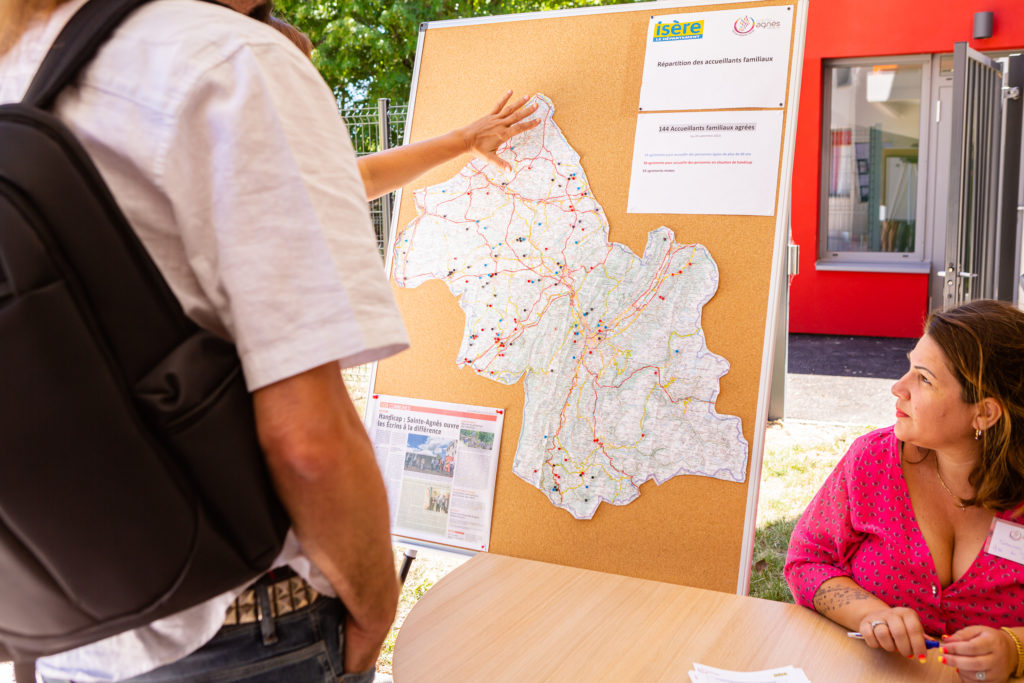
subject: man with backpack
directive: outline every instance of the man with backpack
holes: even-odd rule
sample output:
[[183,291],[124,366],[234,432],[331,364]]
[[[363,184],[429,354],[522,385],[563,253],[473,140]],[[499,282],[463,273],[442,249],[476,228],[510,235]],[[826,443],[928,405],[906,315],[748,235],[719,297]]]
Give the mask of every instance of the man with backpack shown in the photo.
[[[234,680],[273,681],[372,680],[374,661],[395,613],[398,589],[391,549],[386,495],[370,444],[340,378],[340,368],[379,359],[405,348],[407,339],[380,264],[353,150],[331,93],[309,62],[274,30],[226,8],[192,0],[163,0],[143,5],[124,20],[72,85],[62,91],[52,109],[82,144],[186,314],[201,327],[235,343],[254,408],[256,427],[272,482],[291,519],[292,529],[273,565],[293,567],[309,584],[286,574],[265,579],[257,590],[242,584],[190,609],[74,649],[38,659],[37,669],[47,681],[137,680]],[[19,101],[58,32],[85,0],[18,0],[0,6],[0,103]],[[247,489],[224,492],[244,499]],[[45,477],[36,495],[48,495]],[[261,604],[253,617],[252,600]]]

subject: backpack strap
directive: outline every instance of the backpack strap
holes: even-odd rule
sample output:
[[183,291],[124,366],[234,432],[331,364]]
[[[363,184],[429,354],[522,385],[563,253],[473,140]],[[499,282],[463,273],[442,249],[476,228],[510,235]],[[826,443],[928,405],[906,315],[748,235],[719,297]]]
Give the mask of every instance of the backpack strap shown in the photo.
[[92,0],[81,7],[64,27],[49,50],[22,100],[24,104],[46,110],[50,109],[60,91],[77,76],[82,67],[86,65],[113,31],[130,12],[150,0]]

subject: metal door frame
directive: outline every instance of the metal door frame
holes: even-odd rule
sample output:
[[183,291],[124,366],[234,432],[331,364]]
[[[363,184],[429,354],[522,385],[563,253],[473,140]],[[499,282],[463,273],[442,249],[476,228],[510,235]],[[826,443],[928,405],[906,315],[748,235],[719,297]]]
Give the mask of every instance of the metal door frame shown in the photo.
[[949,195],[947,204],[944,267],[940,274],[944,279],[942,308],[949,308],[969,300],[993,296],[995,288],[995,262],[998,216],[999,143],[1001,117],[1002,70],[999,63],[959,42],[955,44],[954,57],[953,109]]
[[1007,65],[1002,94],[1003,115],[1002,119],[1001,160],[998,207],[999,223],[996,246],[996,262],[994,298],[1015,303],[1018,301],[1019,277],[1021,273],[1021,230],[1020,219],[1021,189],[1022,127],[1024,123],[1024,54],[1014,54],[1007,57]]

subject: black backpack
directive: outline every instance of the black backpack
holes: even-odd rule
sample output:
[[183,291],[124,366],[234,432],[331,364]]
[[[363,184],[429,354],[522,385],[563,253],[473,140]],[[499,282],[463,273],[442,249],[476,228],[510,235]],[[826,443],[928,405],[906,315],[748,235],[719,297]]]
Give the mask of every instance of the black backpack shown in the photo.
[[252,404],[233,345],[203,330],[188,319],[134,233],[83,148],[61,122],[48,112],[61,88],[72,81],[123,17],[146,0],[93,0],[85,4],[57,38],[22,102],[0,106],[0,653],[19,661],[70,649],[178,612],[264,573],[280,550],[289,522],[271,484],[256,435]]

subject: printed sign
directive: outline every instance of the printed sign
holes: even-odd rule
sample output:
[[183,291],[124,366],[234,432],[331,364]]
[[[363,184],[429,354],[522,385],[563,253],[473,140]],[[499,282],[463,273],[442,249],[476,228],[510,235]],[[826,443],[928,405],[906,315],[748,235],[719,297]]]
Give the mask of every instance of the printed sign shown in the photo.
[[649,25],[639,106],[640,112],[740,108],[782,108],[785,99],[794,6],[769,6],[765,7],[653,16]]

